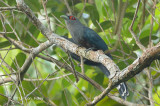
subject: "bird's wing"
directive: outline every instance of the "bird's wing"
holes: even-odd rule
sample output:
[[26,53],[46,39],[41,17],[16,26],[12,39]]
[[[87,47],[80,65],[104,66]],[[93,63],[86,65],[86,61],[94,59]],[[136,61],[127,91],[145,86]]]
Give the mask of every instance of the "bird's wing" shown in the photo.
[[105,51],[108,50],[108,47],[101,37],[94,31],[91,29],[87,27],[85,27],[84,30],[84,39],[87,40],[88,43],[94,46],[97,50],[101,50]]

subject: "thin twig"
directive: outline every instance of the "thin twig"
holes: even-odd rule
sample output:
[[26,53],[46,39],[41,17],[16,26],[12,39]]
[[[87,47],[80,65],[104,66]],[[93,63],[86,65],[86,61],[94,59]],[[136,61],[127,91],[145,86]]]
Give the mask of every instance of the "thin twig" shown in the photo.
[[[57,80],[65,77],[68,76],[72,75],[72,73],[68,73],[70,74],[66,74],[58,77],[53,78],[49,78],[45,80],[48,81]],[[43,81],[45,79],[30,79],[24,78],[25,81]]]
[[7,10],[13,10],[18,8],[16,7],[0,7],[0,11]]
[[[20,0],[17,0],[17,5],[18,3],[19,9],[20,10],[21,10],[28,15],[28,16],[41,32],[49,38],[50,38],[50,35],[56,35],[51,37],[55,38],[53,39],[52,43],[55,43],[60,46],[64,47],[64,48],[69,50],[76,54],[80,55],[81,52],[83,57],[84,56],[86,58],[90,59],[91,57],[84,55],[84,51],[87,49],[82,48],[76,49],[74,49],[78,47],[71,43],[68,43],[71,45],[67,46],[66,44],[63,44],[67,42],[67,41],[59,37],[59,35],[57,38],[56,34],[51,34],[46,32],[48,32],[48,29],[42,25],[40,21],[38,20],[37,19],[33,13],[29,8],[28,10],[28,6],[27,6],[21,1],[22,2],[18,2]],[[128,77],[124,76],[124,77],[121,76],[120,78],[127,78],[125,80],[127,80],[134,76],[135,75],[139,72],[142,72],[138,70],[141,68],[145,68],[143,66],[139,68],[136,67],[137,65],[137,64],[141,66],[141,64],[137,62],[136,64],[131,64],[134,66],[138,69],[134,70],[131,70],[136,68],[130,66],[129,68],[133,68],[128,71],[124,73],[127,75],[128,75],[130,76]],[[32,55],[32,57],[35,56],[43,50],[51,45],[50,44],[50,43],[48,42],[43,43],[44,45],[39,46],[40,50],[37,48],[33,49],[33,53],[36,55]],[[31,57],[29,57],[22,67],[22,73],[25,73],[32,62]],[[106,60],[105,62],[107,63],[107,59],[109,58],[105,57],[102,56],[106,56],[102,54],[98,55],[95,54],[98,52],[89,51],[91,52],[88,52],[88,54],[94,54],[96,55],[95,57],[101,58],[103,61],[104,57]],[[156,52],[152,53],[156,56],[151,55],[151,56],[156,57],[157,54],[155,53],[159,53],[159,49],[157,50],[153,50]],[[96,62],[100,62],[104,64],[105,64],[105,63],[101,61],[96,58],[92,59]],[[116,72],[117,70],[119,71],[117,67],[118,67],[115,63],[113,67],[111,63],[112,68],[114,67]],[[44,46],[45,45],[45,47],[46,48],[41,48],[40,46]],[[71,47],[71,46],[75,48],[73,49],[69,48],[69,46]],[[143,63],[143,59],[141,58],[142,63]],[[120,81],[124,80],[123,79],[118,80]],[[132,71],[133,72],[132,75],[130,75],[131,74]],[[78,52],[78,53],[75,52],[79,51]],[[131,73],[129,75],[129,73],[129,72]],[[108,61],[111,62],[113,61]],[[44,33],[45,32],[47,33]],[[72,46],[73,45],[75,46]],[[149,58],[150,60],[150,57]],[[27,64],[28,63],[30,64]],[[118,82],[117,83],[118,85]]]
[[155,106],[154,105],[152,94],[153,82],[153,81],[151,73],[149,69],[147,69],[147,73],[149,81],[148,84],[149,85],[148,92],[149,101],[151,106]]
[[74,77],[76,78],[76,82],[80,81],[79,80],[79,79],[76,74],[75,67],[72,60],[70,53],[67,51],[68,57],[69,57],[69,61],[70,61],[73,73]]
[[15,32],[0,32],[0,34],[13,34]]
[[21,41],[17,33],[10,23],[5,16],[6,15],[1,14],[4,19],[6,22],[10,27],[18,40]]
[[[152,47],[153,43],[152,42],[152,34],[153,28],[154,18],[153,17],[155,17],[155,5],[153,5],[152,8],[152,12],[153,16],[151,19],[151,25],[150,29],[149,42],[149,47]],[[156,0],[155,1],[156,3]]]
[[53,72],[53,73],[48,75],[42,82],[42,83],[39,84],[35,89],[25,96],[25,98],[26,98],[38,89],[44,82],[45,80],[46,82],[46,80],[49,76],[53,75],[58,71]]
[[98,102],[104,98],[106,94],[110,92],[112,88],[112,84],[111,81],[108,85],[108,87],[99,95],[95,97],[93,101],[87,104],[89,106],[93,106],[97,104]]
[[84,60],[82,56],[80,56],[81,63],[80,67],[81,65],[81,70],[83,75],[85,75],[84,68]]
[[136,35],[133,31],[133,27],[135,20],[137,16],[138,11],[140,3],[141,0],[138,0],[138,2],[136,10],[131,24],[129,28],[130,31],[132,35],[135,40],[137,45],[138,45],[140,49],[144,51],[145,49],[145,48],[141,43]]
[[[157,21],[157,23],[160,27],[160,23],[159,22],[156,18],[152,13],[152,12],[149,11],[151,10],[148,10],[147,6],[146,9],[151,16],[152,16],[155,21],[156,23]],[[149,4],[147,0],[146,2]],[[144,6],[143,2],[142,3]],[[158,7],[157,8],[158,10]]]
[[64,0],[64,2],[67,8],[70,15],[72,15],[72,11],[69,5],[67,0]]
[[122,28],[123,18],[125,14],[126,9],[128,4],[128,0],[125,1],[127,2],[123,2],[123,0],[120,0],[120,2],[118,6],[118,18],[117,16],[116,20],[117,18],[115,26],[114,34],[118,35],[120,39],[121,30]]
[[47,13],[46,5],[47,1],[44,2],[44,0],[41,0],[42,2],[45,14],[48,25],[49,30],[52,31],[51,29],[50,20]]
[[78,17],[78,18],[82,18],[80,17],[82,16],[86,6],[86,0],[84,2],[84,4],[79,16]]
[[73,85],[81,94],[82,96],[83,94],[83,96],[89,103],[90,99],[77,87],[71,79],[67,76],[65,77],[64,77],[67,81]]

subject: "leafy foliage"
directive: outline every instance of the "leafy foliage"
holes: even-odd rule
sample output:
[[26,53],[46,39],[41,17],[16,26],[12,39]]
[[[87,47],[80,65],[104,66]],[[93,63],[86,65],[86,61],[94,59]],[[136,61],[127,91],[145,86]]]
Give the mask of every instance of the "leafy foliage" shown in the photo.
[[[124,69],[134,61],[138,57],[144,52],[138,47],[135,40],[129,31],[129,28],[133,19],[137,4],[137,1],[131,0],[89,0],[85,3],[86,0],[67,0],[69,7],[76,16],[81,16],[80,19],[82,23],[96,31],[103,39],[111,49],[117,48],[110,54],[112,54],[114,62],[118,65],[120,69]],[[69,75],[69,72],[59,67],[54,63],[49,62],[46,60],[36,57],[26,74],[24,80],[20,86],[13,100],[22,103],[23,100],[24,105],[43,105],[54,104],[62,106],[70,106],[85,105],[88,101],[85,96],[90,99],[93,100],[95,96],[99,95],[101,92],[96,89],[88,82],[80,78],[79,82],[75,83],[75,78],[73,75]],[[36,47],[47,40],[28,18],[26,15],[18,10],[12,10],[8,11],[0,11],[1,18],[0,25],[0,32],[5,32],[2,21],[5,22],[6,33],[5,35],[28,49]],[[143,3],[141,3],[133,28],[133,30],[141,43],[146,47],[153,46],[160,42],[160,3],[158,0],[155,4],[150,0]],[[2,58],[0,60],[0,69],[1,77],[0,80],[12,74],[19,71],[28,57],[28,53],[25,51],[20,49],[15,46],[5,38],[3,37],[3,33],[0,33],[0,54]],[[68,9],[63,0],[48,0],[46,3],[46,8],[48,16],[50,20],[50,25],[53,32],[61,36],[71,36],[66,28],[65,23],[60,17],[60,15],[68,13]],[[148,95],[146,88],[150,88],[148,83],[151,79],[148,77],[146,69],[141,73],[134,78],[130,79],[127,83],[130,91],[130,95],[127,100],[139,104],[149,104]],[[160,72],[159,61],[154,61],[148,69],[153,80],[153,92],[152,90],[154,104],[158,106],[160,103],[160,99],[158,95],[160,95]],[[94,80],[106,89],[109,80],[101,72],[98,68],[84,65],[85,75]],[[48,27],[49,26],[46,20],[46,14],[43,6],[42,0],[24,0],[41,22]],[[42,52],[41,55],[45,56],[49,55],[63,63],[71,64],[65,51],[54,45]],[[0,88],[0,104],[4,104],[8,101],[7,97],[12,95],[12,93],[16,87],[13,82],[10,84],[3,84]],[[115,105],[122,105],[106,96],[104,99],[97,104],[98,106]],[[4,0],[0,2],[0,7],[11,7],[17,5],[15,0]],[[123,7],[120,7],[120,1],[124,3],[128,2],[123,19],[118,21],[118,17],[120,17],[119,10]],[[122,26],[120,26],[120,34],[115,34],[115,29],[119,22],[122,22]],[[73,60],[76,70],[81,72],[81,67],[78,66],[78,62]],[[14,69],[12,72],[4,63],[4,62]],[[110,93],[117,95],[118,91],[115,89]],[[44,81],[39,79],[46,79],[57,78],[57,79]],[[56,72],[56,74],[52,75],[50,74]],[[1,75],[7,75],[3,78]],[[38,79],[37,81],[32,80],[34,79]],[[154,4],[155,8],[152,8]],[[46,77],[50,75],[49,78]],[[154,17],[154,20],[151,18]]]

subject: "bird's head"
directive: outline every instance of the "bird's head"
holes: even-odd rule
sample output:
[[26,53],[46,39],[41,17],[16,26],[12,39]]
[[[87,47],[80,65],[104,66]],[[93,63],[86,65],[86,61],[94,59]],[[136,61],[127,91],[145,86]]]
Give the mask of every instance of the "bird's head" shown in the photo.
[[67,21],[76,21],[76,17],[72,15],[61,15],[60,17]]
[[73,25],[81,23],[80,22],[78,19],[79,18],[74,17],[76,16],[70,15],[61,15],[60,17],[64,19],[67,25]]

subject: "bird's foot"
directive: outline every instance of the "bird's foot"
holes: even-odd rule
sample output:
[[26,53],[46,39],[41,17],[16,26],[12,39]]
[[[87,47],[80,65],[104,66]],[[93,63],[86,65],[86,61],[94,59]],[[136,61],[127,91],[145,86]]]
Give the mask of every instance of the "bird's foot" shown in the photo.
[[105,53],[101,50],[97,50],[98,52],[103,54]]
[[94,50],[96,48],[92,47],[85,50],[85,52],[87,52],[91,50]]

